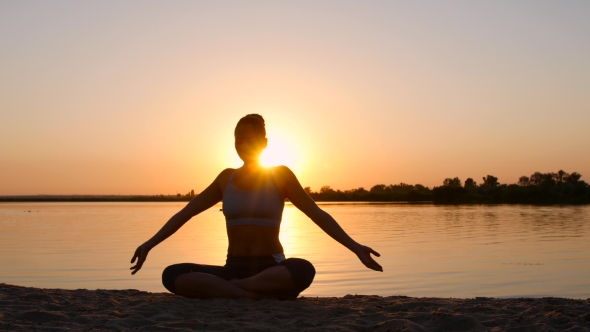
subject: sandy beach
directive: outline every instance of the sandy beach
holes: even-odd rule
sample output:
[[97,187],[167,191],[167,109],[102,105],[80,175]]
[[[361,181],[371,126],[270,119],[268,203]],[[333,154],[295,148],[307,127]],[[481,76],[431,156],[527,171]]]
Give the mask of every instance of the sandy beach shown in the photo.
[[421,331],[590,331],[590,299],[578,300],[559,298],[531,298],[509,299],[481,298],[468,299],[442,298],[416,298],[401,296],[391,296],[349,295],[337,298],[318,298],[302,297],[295,301],[283,301],[267,300],[260,301],[219,299],[211,300],[185,299],[168,293],[152,293],[134,290],[85,290],[43,289],[0,284],[0,331],[87,331],[94,330],[117,331],[123,330],[142,331],[199,331],[204,330],[227,331]]

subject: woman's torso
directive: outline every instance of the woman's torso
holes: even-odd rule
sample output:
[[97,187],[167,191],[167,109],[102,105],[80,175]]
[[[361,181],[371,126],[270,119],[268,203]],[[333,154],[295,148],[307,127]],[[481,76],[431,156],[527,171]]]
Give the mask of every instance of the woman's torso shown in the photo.
[[255,172],[247,172],[243,170],[230,171],[220,184],[223,189],[223,199],[224,213],[228,225],[227,230],[229,246],[227,254],[235,256],[263,256],[282,253],[283,249],[279,239],[280,221],[284,204],[284,198],[276,174],[270,169],[260,169]]

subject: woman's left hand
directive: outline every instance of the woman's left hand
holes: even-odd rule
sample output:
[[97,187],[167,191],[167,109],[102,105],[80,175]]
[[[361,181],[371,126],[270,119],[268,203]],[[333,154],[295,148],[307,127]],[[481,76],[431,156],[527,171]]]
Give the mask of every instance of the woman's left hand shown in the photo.
[[369,247],[361,245],[359,245],[359,247],[354,251],[357,256],[364,265],[368,268],[377,271],[383,272],[383,268],[371,257],[371,254],[376,255],[374,256],[380,257],[380,254]]

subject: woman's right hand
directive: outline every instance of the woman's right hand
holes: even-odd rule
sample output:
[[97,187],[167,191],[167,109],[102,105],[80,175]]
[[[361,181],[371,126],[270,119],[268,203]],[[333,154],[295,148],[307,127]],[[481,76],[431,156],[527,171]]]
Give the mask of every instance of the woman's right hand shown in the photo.
[[137,258],[137,264],[129,269],[133,270],[131,274],[133,275],[134,274],[141,269],[142,266],[146,259],[148,254],[151,249],[151,247],[145,243],[144,243],[137,248],[131,260],[131,263],[134,263]]
[[374,256],[380,257],[380,254],[369,247],[360,245],[353,251],[357,256],[366,267],[376,271],[383,272],[383,268],[371,257],[371,254],[376,255]]

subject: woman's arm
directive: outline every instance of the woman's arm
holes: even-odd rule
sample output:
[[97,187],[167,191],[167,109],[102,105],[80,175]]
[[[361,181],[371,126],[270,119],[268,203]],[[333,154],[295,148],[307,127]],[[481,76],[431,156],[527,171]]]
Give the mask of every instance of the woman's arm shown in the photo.
[[133,275],[141,268],[150,250],[180,229],[184,224],[194,216],[206,210],[222,200],[222,191],[219,184],[219,178],[223,175],[223,171],[215,180],[212,184],[207,187],[203,192],[196,196],[182,209],[168,220],[168,221],[154,236],[137,248],[131,261],[132,264],[137,258],[137,264],[131,268]]
[[383,271],[382,267],[371,257],[371,253],[379,257],[380,254],[368,247],[362,245],[353,240],[328,213],[319,208],[313,200],[304,190],[294,174],[287,166],[281,166],[276,168],[276,173],[283,185],[284,191],[284,195],[298,208],[304,213],[325,232],[331,237],[356,254],[363,264],[369,268],[378,271]]

